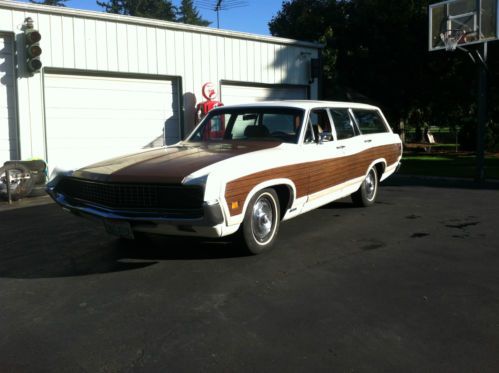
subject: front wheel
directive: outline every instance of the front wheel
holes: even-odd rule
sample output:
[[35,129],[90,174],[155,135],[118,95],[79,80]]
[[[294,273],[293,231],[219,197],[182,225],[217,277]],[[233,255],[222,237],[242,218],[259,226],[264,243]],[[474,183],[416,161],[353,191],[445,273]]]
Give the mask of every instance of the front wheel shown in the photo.
[[271,249],[275,241],[279,227],[280,215],[279,201],[276,193],[273,189],[267,188],[255,194],[248,205],[241,228],[240,234],[244,245],[251,254],[258,254]]
[[358,191],[352,194],[351,197],[355,205],[362,207],[367,207],[373,205],[375,202],[378,190],[378,176],[375,168],[371,168],[368,173],[366,177],[362,183]]

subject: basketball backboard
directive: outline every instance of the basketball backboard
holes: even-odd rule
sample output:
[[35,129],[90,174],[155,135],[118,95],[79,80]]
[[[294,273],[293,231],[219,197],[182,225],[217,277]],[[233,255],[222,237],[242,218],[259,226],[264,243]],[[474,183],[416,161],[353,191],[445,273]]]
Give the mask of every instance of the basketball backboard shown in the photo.
[[453,50],[459,46],[463,47],[468,45],[497,40],[499,36],[499,27],[498,23],[499,7],[499,0],[449,0],[433,4],[429,6],[429,51],[441,50],[442,49]]

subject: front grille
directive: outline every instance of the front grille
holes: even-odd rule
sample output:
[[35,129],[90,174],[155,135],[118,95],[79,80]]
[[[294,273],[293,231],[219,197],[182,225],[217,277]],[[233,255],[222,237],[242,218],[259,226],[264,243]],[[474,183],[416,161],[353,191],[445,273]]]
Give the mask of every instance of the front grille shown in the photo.
[[78,200],[113,209],[130,210],[136,209],[181,211],[197,209],[202,209],[203,199],[203,189],[198,186],[164,185],[158,184],[131,184],[117,183],[97,182],[73,178],[64,178],[57,185],[55,191],[67,197]]

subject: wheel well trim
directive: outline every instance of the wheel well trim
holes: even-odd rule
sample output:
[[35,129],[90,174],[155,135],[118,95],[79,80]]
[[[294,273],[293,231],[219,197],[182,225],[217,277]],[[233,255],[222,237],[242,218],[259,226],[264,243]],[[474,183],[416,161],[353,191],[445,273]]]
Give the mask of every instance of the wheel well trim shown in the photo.
[[379,174],[377,167],[376,166],[380,164],[381,164],[383,168],[382,173],[377,175],[378,179],[378,181],[381,179],[382,175],[386,169],[387,167],[387,163],[385,159],[383,158],[379,158],[371,162],[365,173],[365,176],[366,178],[369,172],[372,168],[376,168],[376,170]]
[[[247,195],[242,209],[240,214],[236,216],[230,217],[229,213],[228,218],[227,225],[238,224],[242,223],[243,219],[248,207],[249,203],[256,193],[264,189],[273,187],[278,186],[287,186],[290,190],[290,198],[288,204],[288,209],[293,204],[296,197],[296,187],[294,183],[289,179],[285,178],[278,178],[264,181],[254,186]],[[283,216],[280,216],[282,221]],[[227,203],[225,200],[225,206]]]

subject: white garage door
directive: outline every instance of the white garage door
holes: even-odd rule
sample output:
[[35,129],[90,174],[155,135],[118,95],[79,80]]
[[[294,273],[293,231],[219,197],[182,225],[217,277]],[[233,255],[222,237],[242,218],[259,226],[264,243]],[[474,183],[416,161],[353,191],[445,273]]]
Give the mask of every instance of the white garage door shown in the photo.
[[221,101],[226,105],[246,103],[261,101],[277,100],[298,99],[307,99],[307,91],[306,87],[300,86],[293,87],[291,86],[260,87],[236,85],[222,84],[221,89]]
[[15,159],[19,157],[18,152],[18,139],[16,122],[15,117],[16,112],[15,107],[15,90],[14,67],[13,62],[14,58],[12,38],[5,35],[0,35],[0,167],[7,160]]
[[[177,89],[174,81],[71,75],[45,74],[46,135],[47,139],[47,156],[50,169],[56,168],[72,169],[144,148],[163,145],[165,137],[168,144],[179,140],[179,130]],[[166,129],[166,135],[162,132]]]

